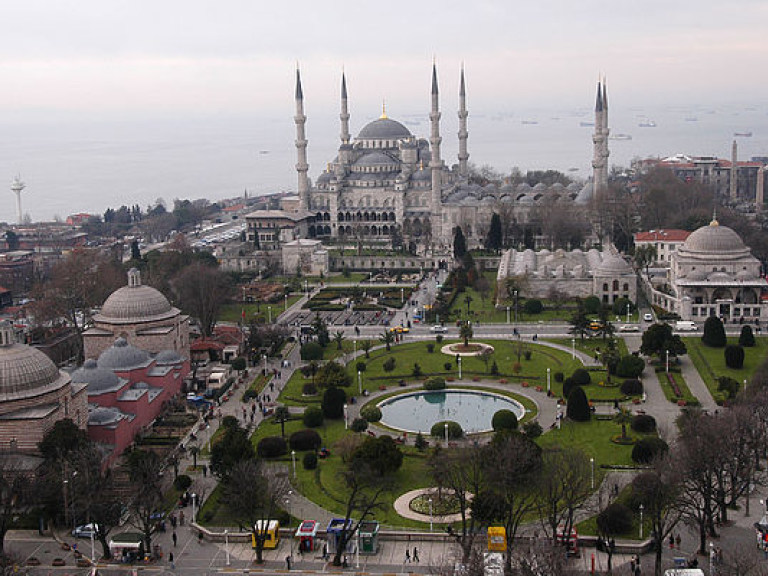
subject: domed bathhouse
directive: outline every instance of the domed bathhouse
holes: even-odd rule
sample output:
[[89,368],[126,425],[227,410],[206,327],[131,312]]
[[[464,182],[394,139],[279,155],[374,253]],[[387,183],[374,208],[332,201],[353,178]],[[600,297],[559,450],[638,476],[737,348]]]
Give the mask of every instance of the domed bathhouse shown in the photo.
[[37,445],[58,420],[71,419],[79,428],[86,429],[88,415],[86,386],[72,382],[70,376],[59,370],[45,354],[34,348],[16,342],[12,324],[0,321],[0,456],[11,455],[21,455],[14,464],[27,469],[36,467],[37,463]]
[[83,333],[85,358],[96,358],[111,345],[117,336],[124,338],[133,345],[151,354],[155,354],[164,350],[173,350],[185,358],[189,358],[189,316],[181,314],[178,308],[172,306],[166,297],[156,289],[142,284],[140,272],[134,268],[128,272],[128,284],[113,292],[104,303],[100,312],[93,317],[93,326]]
[[679,314],[684,320],[702,321],[711,316],[719,316],[725,321],[735,322],[748,321],[752,322],[768,318],[768,282],[762,277],[760,264],[735,231],[728,227],[721,226],[714,217],[710,224],[694,231],[677,250],[671,253],[666,277],[653,276],[649,279],[644,277],[644,285],[649,301],[663,309]]

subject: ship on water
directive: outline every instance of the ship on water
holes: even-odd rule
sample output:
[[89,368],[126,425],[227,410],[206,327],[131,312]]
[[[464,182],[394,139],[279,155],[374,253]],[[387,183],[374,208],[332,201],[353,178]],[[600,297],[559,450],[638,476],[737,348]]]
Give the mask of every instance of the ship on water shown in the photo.
[[734,132],[734,137],[752,137],[753,133],[750,131],[747,131],[743,132]]

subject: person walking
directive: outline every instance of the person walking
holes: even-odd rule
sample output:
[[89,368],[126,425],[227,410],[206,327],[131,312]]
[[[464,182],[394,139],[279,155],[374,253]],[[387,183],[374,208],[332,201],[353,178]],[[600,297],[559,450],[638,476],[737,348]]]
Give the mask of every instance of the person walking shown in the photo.
[[408,549],[406,547],[405,554],[404,564],[410,563],[411,561],[410,553]]
[[175,569],[174,555],[173,552],[169,552],[168,559],[171,569]]
[[177,533],[174,531],[173,530],[172,536],[173,546],[176,547],[177,545]]
[[415,563],[419,563],[418,548],[415,546],[414,545],[413,552],[413,556],[412,554],[413,562]]

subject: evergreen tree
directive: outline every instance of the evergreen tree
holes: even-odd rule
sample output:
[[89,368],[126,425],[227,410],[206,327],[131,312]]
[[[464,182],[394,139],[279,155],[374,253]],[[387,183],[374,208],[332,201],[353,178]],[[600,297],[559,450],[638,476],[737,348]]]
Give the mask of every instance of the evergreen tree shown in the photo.
[[457,226],[455,229],[454,234],[453,248],[454,256],[457,260],[462,260],[467,251],[467,246],[465,237],[462,230],[461,226]]
[[501,249],[503,242],[502,226],[500,216],[494,212],[491,219],[490,226],[484,247],[488,250],[492,250],[497,251]]
[[590,420],[591,416],[591,411],[588,400],[584,391],[579,385],[573,389],[568,397],[566,414],[569,419],[579,422],[585,422]]
[[726,332],[723,324],[721,320],[715,316],[711,316],[705,321],[702,338],[702,342],[706,345],[712,347],[724,347],[727,342]]

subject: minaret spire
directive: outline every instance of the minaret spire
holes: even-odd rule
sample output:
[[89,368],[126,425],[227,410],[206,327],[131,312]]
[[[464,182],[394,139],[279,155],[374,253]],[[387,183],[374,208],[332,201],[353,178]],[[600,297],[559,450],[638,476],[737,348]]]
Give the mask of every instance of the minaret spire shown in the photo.
[[459,122],[459,130],[458,134],[459,142],[459,151],[458,155],[459,165],[459,175],[462,177],[468,177],[468,162],[469,154],[467,150],[468,131],[467,130],[467,121],[468,113],[466,107],[466,99],[465,82],[464,67],[462,63],[461,71],[459,95],[459,110],[458,114]]
[[736,140],[733,140],[732,145],[730,180],[730,184],[729,195],[731,200],[736,200],[738,193],[738,148]]
[[350,140],[349,125],[349,121],[350,115],[348,111],[348,101],[345,74],[346,73],[342,72],[341,95],[341,110],[340,114],[341,126],[341,140],[342,144],[349,144]]
[[593,159],[592,163],[593,171],[593,192],[595,195],[603,191],[607,188],[608,178],[608,159],[609,155],[608,142],[609,131],[608,124],[608,118],[607,95],[605,81],[598,79],[595,109],[595,127],[593,135]]
[[309,209],[310,204],[309,199],[309,190],[310,188],[308,176],[307,147],[308,142],[306,138],[305,131],[306,116],[304,115],[303,100],[303,92],[301,82],[299,67],[297,65],[296,74],[295,113],[294,120],[296,127],[296,135],[297,161],[296,168],[298,175],[298,192],[301,208],[305,210]]
[[436,63],[433,62],[431,97],[431,110],[430,114],[431,130],[430,142],[431,146],[431,157],[430,164],[432,180],[431,206],[432,216],[432,236],[438,243],[443,243],[442,230],[442,198],[441,194],[442,182],[442,162],[440,154],[440,147],[441,143],[440,130],[439,94],[437,78]]

